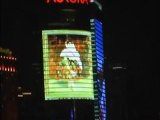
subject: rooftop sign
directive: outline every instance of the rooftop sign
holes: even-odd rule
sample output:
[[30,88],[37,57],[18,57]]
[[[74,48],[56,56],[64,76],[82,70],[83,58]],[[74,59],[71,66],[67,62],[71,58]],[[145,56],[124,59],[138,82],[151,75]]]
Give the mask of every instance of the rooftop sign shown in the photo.
[[92,0],[46,0],[46,3],[57,3],[61,4],[65,3],[70,4],[84,4],[88,5]]

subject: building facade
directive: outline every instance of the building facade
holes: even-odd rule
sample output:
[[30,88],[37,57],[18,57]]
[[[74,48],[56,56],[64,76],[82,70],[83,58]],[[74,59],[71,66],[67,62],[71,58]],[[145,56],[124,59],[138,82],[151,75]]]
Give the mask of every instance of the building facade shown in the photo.
[[1,93],[1,100],[2,120],[17,120],[18,118],[17,100],[17,58],[12,55],[12,51],[8,49],[5,49],[0,47],[0,75]]
[[[34,59],[33,67],[33,71],[34,81],[40,81],[35,84],[41,86],[42,83],[44,87],[40,89],[44,94],[39,93],[43,102],[43,117],[47,119],[66,120],[82,120],[86,119],[105,120],[107,119],[106,104],[106,81],[104,77],[104,68],[103,33],[102,8],[101,2],[96,1],[82,0],[58,0],[52,1],[48,0],[43,3],[43,13],[40,17],[38,28],[35,32],[34,38],[39,40],[42,47],[36,50],[38,55],[38,51],[43,53]],[[39,65],[36,68],[35,65]],[[42,75],[42,79],[41,77],[40,72]],[[34,91],[33,94],[34,97]]]

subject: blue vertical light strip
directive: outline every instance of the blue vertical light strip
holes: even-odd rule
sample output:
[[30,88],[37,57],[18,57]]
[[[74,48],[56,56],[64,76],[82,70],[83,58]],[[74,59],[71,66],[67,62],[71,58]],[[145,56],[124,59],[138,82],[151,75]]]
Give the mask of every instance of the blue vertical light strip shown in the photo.
[[95,120],[106,120],[107,118],[106,113],[107,115],[106,108],[106,83],[103,75],[104,67],[104,59],[103,42],[103,36],[102,23],[96,19],[90,19],[91,32],[92,38],[92,44],[94,49],[93,49],[96,54],[97,55],[93,58],[96,62],[96,65],[94,69],[95,74],[96,73],[94,77],[95,96],[94,108],[95,116]]
[[72,108],[70,112],[71,120],[74,120],[74,110]]

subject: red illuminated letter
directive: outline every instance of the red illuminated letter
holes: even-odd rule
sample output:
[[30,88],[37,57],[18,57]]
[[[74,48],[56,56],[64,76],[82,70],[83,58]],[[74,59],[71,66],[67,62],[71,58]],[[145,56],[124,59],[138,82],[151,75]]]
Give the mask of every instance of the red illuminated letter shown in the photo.
[[69,0],[66,0],[67,3],[69,3]]
[[50,3],[52,1],[50,0],[46,0],[46,3]]
[[57,0],[58,3],[62,3],[64,1],[62,0]]
[[81,2],[81,4],[86,4],[84,3],[88,4],[88,0],[80,0]]
[[76,3],[77,0],[70,0],[71,3]]

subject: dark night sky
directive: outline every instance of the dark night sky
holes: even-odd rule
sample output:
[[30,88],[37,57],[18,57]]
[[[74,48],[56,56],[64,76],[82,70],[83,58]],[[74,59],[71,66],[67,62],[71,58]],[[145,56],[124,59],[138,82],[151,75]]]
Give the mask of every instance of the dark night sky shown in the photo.
[[[150,56],[152,59],[152,52],[156,52],[156,47],[158,47],[156,41],[158,38],[158,23],[159,25],[158,16],[156,2],[147,0],[136,0],[132,1],[122,0],[121,1],[115,0],[106,0],[103,5],[104,21],[104,25],[105,29],[104,33],[107,40],[105,40],[106,44],[106,49],[107,55],[112,59],[118,59],[127,60],[132,58],[138,61],[138,59],[135,59],[135,56],[140,57],[145,59],[146,56]],[[15,1],[1,0],[1,43],[14,49],[18,44],[23,45],[29,41],[31,33],[31,29],[32,30],[37,27],[38,24],[42,18],[41,16],[46,12],[41,8],[44,7],[42,0],[31,0],[23,2],[19,0]],[[19,48],[15,48],[17,49],[19,50]]]
[[[159,60],[158,58],[159,54],[158,49],[160,45],[158,42],[159,38],[159,27],[158,12],[157,10],[158,6],[155,0],[150,0],[105,0],[103,7],[105,43],[105,51],[107,58],[110,62],[114,61],[118,61],[122,63],[126,63],[133,77],[132,80],[136,81],[132,89],[137,88],[137,92],[133,93],[140,98],[139,104],[143,102],[151,107],[156,107],[158,102],[157,95],[158,97],[158,90],[159,86],[158,81],[159,77],[158,72]],[[45,14],[41,8],[44,7],[41,0],[28,0],[24,1],[20,0],[1,0],[1,32],[0,45],[13,49],[21,58],[18,59],[23,60],[23,64],[26,64],[24,59],[32,56],[32,54],[27,54],[27,52],[32,53],[30,49],[29,43],[31,43],[32,32],[30,31],[35,29],[40,21],[39,21],[41,14]]]
[[[108,4],[106,0],[104,11],[105,11],[104,16],[104,21],[106,32],[105,31],[106,39],[105,43],[106,49],[106,55],[108,55],[109,63],[114,61],[118,61],[120,63],[126,63],[130,77],[125,81],[127,88],[126,98],[128,99],[129,111],[137,111],[130,119],[150,120],[157,119],[159,106],[159,102],[158,95],[160,90],[159,87],[160,86],[159,81],[159,60],[158,48],[160,47],[159,40],[159,24],[157,6],[155,1],[143,0],[137,0],[131,1],[121,0],[117,1],[113,0],[108,0]],[[108,79],[108,96],[110,109],[114,106],[114,99],[109,97],[116,95],[111,91],[113,90],[118,92],[119,90],[115,88],[116,84],[122,84],[118,81],[114,81],[113,78],[110,82]],[[138,116],[136,119],[136,114]],[[117,114],[113,114],[113,116]]]

